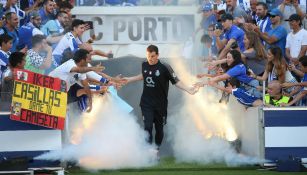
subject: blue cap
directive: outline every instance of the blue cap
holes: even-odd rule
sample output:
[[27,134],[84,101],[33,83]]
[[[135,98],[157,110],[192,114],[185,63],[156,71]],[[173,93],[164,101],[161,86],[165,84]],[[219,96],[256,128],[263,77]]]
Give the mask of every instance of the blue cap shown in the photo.
[[202,11],[208,11],[212,10],[212,5],[209,3],[207,3],[202,6]]
[[272,9],[269,13],[269,15],[274,16],[280,16],[282,19],[283,15],[282,12],[277,8]]

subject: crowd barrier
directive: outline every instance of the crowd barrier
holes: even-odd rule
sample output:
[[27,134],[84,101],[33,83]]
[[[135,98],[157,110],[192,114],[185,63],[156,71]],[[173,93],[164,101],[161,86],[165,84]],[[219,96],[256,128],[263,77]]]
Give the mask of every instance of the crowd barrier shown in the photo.
[[35,157],[52,150],[60,150],[62,147],[62,142],[61,131],[38,126],[34,125],[11,120],[10,117],[10,112],[0,112],[0,171],[6,170],[10,170],[14,169],[21,170],[27,168],[50,167],[56,167],[60,166],[60,162],[56,161],[48,161],[38,160],[32,159]]
[[245,117],[242,118],[241,127],[242,133],[241,137],[242,143],[242,152],[252,156],[260,157],[268,161],[274,165],[278,165],[278,162],[288,160],[292,160],[296,159],[301,161],[302,164],[307,165],[305,161],[307,157],[307,107],[290,107],[288,108],[248,108],[245,113]]

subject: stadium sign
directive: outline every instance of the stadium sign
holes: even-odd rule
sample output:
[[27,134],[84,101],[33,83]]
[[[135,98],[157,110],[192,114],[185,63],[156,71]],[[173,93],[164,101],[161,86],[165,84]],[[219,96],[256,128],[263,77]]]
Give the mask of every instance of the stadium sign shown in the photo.
[[77,17],[86,21],[93,21],[94,29],[89,32],[83,39],[84,41],[94,34],[95,34],[96,38],[95,44],[134,44],[168,43],[177,43],[185,41],[191,36],[193,35],[194,29],[194,15],[180,15],[176,14],[172,15],[142,15],[137,14],[133,15],[106,15],[102,16],[92,15],[81,15]]
[[32,72],[25,70],[16,69],[14,72],[14,84],[12,98],[11,119],[14,120],[29,123],[36,125],[43,126],[49,128],[59,129],[63,130],[65,122],[67,101],[66,82],[62,80],[48,76]]

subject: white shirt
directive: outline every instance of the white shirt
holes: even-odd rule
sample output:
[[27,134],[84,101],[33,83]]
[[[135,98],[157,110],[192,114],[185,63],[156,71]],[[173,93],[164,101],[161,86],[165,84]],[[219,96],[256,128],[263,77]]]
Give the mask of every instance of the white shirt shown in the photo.
[[60,33],[64,32],[64,29],[58,20],[56,19],[55,21],[56,23],[59,28]]
[[[11,6],[10,9],[6,9],[6,12],[15,12],[19,18],[20,19],[21,19],[25,18],[26,14],[24,11],[17,7],[17,5],[13,6]],[[8,0],[0,0],[0,4],[3,4],[3,8],[5,8],[7,1]]]
[[34,27],[33,23],[30,22],[28,23],[27,24],[25,27],[33,28],[32,32],[32,36],[37,35],[44,35],[44,33],[39,29],[35,26]]
[[0,0],[0,4],[4,5],[3,6],[4,8],[5,4],[6,6],[7,0]]
[[2,73],[2,77],[1,82],[0,84],[4,84],[4,79],[7,77],[12,77],[12,74],[13,76],[11,69],[9,67]]
[[[85,73],[87,78],[89,78],[93,79],[97,81],[101,81],[101,80],[103,77],[95,72],[94,71],[90,71],[90,72]],[[83,87],[82,83],[80,82],[78,82],[79,85]],[[96,85],[92,85],[95,86],[96,88]]]
[[[0,57],[0,83],[1,85],[1,81],[3,72],[2,73],[3,68],[1,67],[7,67],[7,63],[5,63]],[[9,56],[9,53],[7,53],[0,49],[0,51],[8,60]],[[5,72],[5,69],[4,70]]]
[[74,51],[78,49],[78,45],[83,43],[81,41],[79,38],[75,38],[71,32],[69,32],[65,34],[60,41],[54,50],[52,54],[53,55],[62,55],[65,49],[70,48],[71,51]]
[[[6,63],[4,63],[0,58],[0,69],[1,67],[1,66],[5,66],[6,68]],[[1,69],[0,70],[0,83],[1,85],[2,75],[3,73]]]
[[[93,79],[97,81],[101,81],[101,80],[103,77],[97,73],[93,71],[88,71],[90,72],[85,73],[87,78],[89,78]],[[88,67],[92,67],[93,66],[89,63],[88,62]],[[79,85],[83,87],[83,86],[79,81],[78,83]],[[107,80],[106,78],[105,80]]]
[[77,66],[74,60],[72,59],[70,59],[58,67],[53,70],[53,71],[49,73],[49,76],[56,77],[54,78],[59,78],[65,81],[66,81],[67,85],[67,90],[69,90],[72,85],[79,82],[81,80],[85,80],[86,78],[86,74],[83,74],[75,72],[71,72],[72,68]]
[[237,0],[237,6],[240,6],[247,14],[250,10],[250,0]]
[[287,47],[290,51],[290,54],[292,58],[296,58],[298,57],[300,52],[303,45],[307,45],[307,31],[305,29],[301,29],[300,31],[295,34],[292,32],[291,32],[287,35],[286,42],[286,49]]
[[221,3],[217,5],[217,9],[218,11],[222,10],[226,10],[226,3]]
[[0,47],[0,52],[5,56],[8,58],[9,58],[10,52],[8,52],[10,51],[6,52],[2,50],[1,49]]

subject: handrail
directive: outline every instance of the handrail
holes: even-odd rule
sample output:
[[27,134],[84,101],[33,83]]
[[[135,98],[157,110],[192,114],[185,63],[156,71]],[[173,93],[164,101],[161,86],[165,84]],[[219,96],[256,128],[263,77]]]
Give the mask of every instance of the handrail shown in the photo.
[[263,83],[262,88],[263,86],[262,91],[262,97],[263,105],[265,105],[265,91],[266,83],[265,85],[266,81],[264,80],[263,79]]
[[[189,2],[187,5],[185,4],[180,4],[180,2],[177,4],[168,5],[162,4],[158,4],[161,6],[182,6],[195,5],[200,5],[201,3],[199,2],[193,1],[195,2],[191,1],[193,2]],[[144,3],[139,4],[136,6],[157,6],[154,2],[154,0],[150,0]],[[75,6],[93,7],[92,6],[94,5],[79,5],[81,4],[81,0],[76,0],[75,2]],[[106,0],[102,0],[101,3],[102,5],[99,6],[108,6],[106,2]],[[122,3],[117,6],[122,6],[123,3],[127,3],[127,0],[124,0],[120,2]]]

